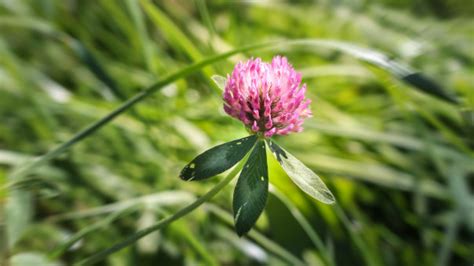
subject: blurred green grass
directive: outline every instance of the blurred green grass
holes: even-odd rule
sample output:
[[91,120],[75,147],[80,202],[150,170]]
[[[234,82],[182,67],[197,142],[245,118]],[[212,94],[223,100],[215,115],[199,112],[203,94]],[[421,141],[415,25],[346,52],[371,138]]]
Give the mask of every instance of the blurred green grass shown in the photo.
[[[210,79],[210,75],[230,73],[234,63],[251,56],[269,59],[276,54],[283,54],[302,72],[309,89],[314,117],[306,122],[304,133],[277,139],[280,143],[323,177],[337,198],[338,206],[325,206],[308,198],[293,185],[274,161],[270,160],[270,181],[282,197],[270,197],[264,215],[248,238],[238,238],[233,232],[230,205],[233,186],[229,186],[210,203],[176,223],[141,240],[135,245],[109,257],[105,263],[112,265],[213,265],[277,265],[291,263],[288,257],[312,266],[333,261],[338,265],[470,265],[474,261],[473,144],[474,68],[472,6],[471,1],[449,1],[434,6],[431,1],[402,2],[384,1],[326,1],[292,4],[282,1],[189,1],[109,0],[89,1],[0,1],[0,161],[1,243],[2,263],[16,265],[37,265],[49,262],[71,264],[112,245],[135,231],[150,225],[207,191],[220,177],[201,183],[184,183],[177,176],[181,168],[198,153],[216,144],[244,136],[246,132],[239,123],[224,114],[219,92]],[[44,154],[68,140],[81,129],[111,112],[123,102],[158,80],[193,63],[230,49],[277,39],[301,39],[333,39],[379,50],[433,78],[442,87],[459,98],[460,104],[449,103],[414,89],[389,73],[357,60],[337,50],[307,46],[285,46],[243,53],[215,63],[168,85],[46,165],[35,169],[28,177],[7,190],[12,171],[33,157]]]

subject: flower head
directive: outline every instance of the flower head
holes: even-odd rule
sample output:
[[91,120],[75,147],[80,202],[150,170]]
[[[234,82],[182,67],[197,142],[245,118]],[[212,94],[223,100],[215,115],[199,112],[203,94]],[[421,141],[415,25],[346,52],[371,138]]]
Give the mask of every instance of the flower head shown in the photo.
[[312,115],[309,106],[311,101],[305,97],[306,83],[300,87],[301,79],[301,74],[295,71],[285,57],[277,56],[273,58],[271,63],[265,63],[259,58],[249,60],[243,63],[241,62],[236,65],[231,75],[228,75],[223,96],[224,100],[224,109],[227,114],[240,120],[254,133],[261,133],[266,137],[270,137],[274,135],[284,135],[294,132],[300,132],[302,129],[303,120]]
[[[236,65],[232,73],[225,78],[213,75],[213,79],[220,88],[224,86],[224,110],[230,115],[242,121],[255,134],[216,146],[199,155],[184,167],[180,174],[180,178],[184,180],[201,180],[214,176],[231,168],[238,162],[248,156],[244,164],[240,163],[235,172],[241,172],[234,191],[233,202],[233,209],[235,229],[239,236],[246,234],[256,222],[264,209],[268,194],[269,176],[266,147],[269,147],[276,159],[293,182],[303,191],[312,197],[326,204],[331,204],[335,202],[335,198],[320,178],[300,161],[269,138],[274,135],[284,135],[302,130],[302,125],[305,118],[311,116],[311,112],[309,108],[310,100],[305,98],[306,84],[300,87],[301,79],[301,74],[296,72],[285,57],[275,56],[271,63],[262,62],[260,58],[250,60]],[[228,182],[234,176],[230,173],[224,182]]]

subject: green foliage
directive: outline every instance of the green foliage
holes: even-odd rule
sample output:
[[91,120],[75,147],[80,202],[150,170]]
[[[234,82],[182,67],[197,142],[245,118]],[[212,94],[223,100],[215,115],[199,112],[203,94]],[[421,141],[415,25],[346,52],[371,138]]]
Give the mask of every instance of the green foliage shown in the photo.
[[250,150],[254,145],[257,140],[257,135],[252,135],[247,137],[239,139],[219,145],[210,149],[199,155],[184,167],[180,174],[180,178],[187,181],[207,179],[208,178],[219,174],[230,168],[240,161]]
[[[473,220],[472,212],[474,72],[472,1],[303,1],[296,3],[281,1],[107,1],[16,0],[0,2],[0,206],[0,264],[67,264],[98,261],[105,265],[194,265],[200,263],[230,265],[466,265],[474,262]],[[269,194],[266,209],[246,236],[240,238],[233,232],[232,203],[233,184],[227,186],[242,165],[236,167],[227,174],[202,182],[183,182],[179,177],[179,170],[203,150],[248,135],[242,125],[223,113],[219,78],[216,86],[214,75],[226,76],[237,61],[253,56],[267,60],[276,54],[284,54],[302,74],[312,101],[313,117],[304,123],[305,132],[276,139],[278,143],[320,176],[334,195],[337,203],[327,206],[301,191],[272,156],[268,156]]]
[[282,167],[286,173],[299,188],[312,197],[324,203],[328,204],[332,204],[336,201],[330,190],[326,186],[322,180],[312,171],[292,155],[285,150],[278,146],[274,141],[268,140],[268,144],[273,154]]
[[235,225],[235,229],[238,235],[241,236],[248,232],[253,226],[265,208],[268,191],[268,169],[267,164],[265,142],[261,139],[255,146],[242,170],[235,188],[233,198],[233,210]]

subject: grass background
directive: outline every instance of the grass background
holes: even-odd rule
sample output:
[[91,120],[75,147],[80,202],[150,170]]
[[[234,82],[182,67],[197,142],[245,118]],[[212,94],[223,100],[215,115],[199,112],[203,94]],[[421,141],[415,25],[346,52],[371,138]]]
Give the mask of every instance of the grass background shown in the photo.
[[[270,179],[273,188],[264,214],[249,237],[238,238],[232,229],[231,202],[233,185],[229,186],[213,200],[179,221],[104,260],[105,265],[280,265],[297,262],[313,265],[327,264],[346,265],[473,265],[474,203],[473,193],[474,174],[474,89],[474,5],[472,1],[297,1],[251,1],[49,0],[2,0],[0,4],[0,209],[0,253],[4,265],[68,265],[79,261],[166,217],[210,189],[222,176],[203,182],[183,182],[177,176],[182,167],[197,154],[214,145],[245,136],[246,132],[239,122],[224,114],[220,92],[210,79],[213,74],[226,75],[238,61],[254,56],[269,60],[276,54],[286,55],[307,82],[314,116],[306,121],[304,133],[278,138],[278,142],[321,176],[336,196],[338,205],[327,206],[310,199],[294,185],[269,155]],[[343,41],[380,51],[395,60],[423,73],[460,101],[451,103],[424,93],[385,70],[359,60],[339,50],[315,45],[280,45],[244,52],[180,76],[66,151],[20,179],[11,174],[36,156],[42,155],[68,140],[83,128],[100,119],[148,86],[190,65],[225,51],[263,42],[314,38]]]

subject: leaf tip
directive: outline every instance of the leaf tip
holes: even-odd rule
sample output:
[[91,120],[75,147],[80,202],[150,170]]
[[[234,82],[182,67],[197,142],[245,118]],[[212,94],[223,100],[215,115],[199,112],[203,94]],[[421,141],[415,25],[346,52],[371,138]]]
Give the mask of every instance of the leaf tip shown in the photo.
[[332,205],[336,204],[336,199],[333,197],[329,199],[324,201],[320,201],[328,205]]
[[319,198],[315,198],[325,204],[331,205],[336,203],[336,199],[334,195],[328,190],[323,190],[319,193],[323,196]]
[[237,235],[239,236],[237,237],[243,237],[245,234],[245,232],[241,231],[236,229],[237,230],[235,230]]
[[336,199],[334,195],[332,194],[330,190],[326,188],[326,190],[320,190],[316,193],[308,193],[307,191],[303,190],[305,192],[313,198],[325,204],[330,205],[334,204],[336,203]]
[[241,226],[240,227],[238,223],[236,223],[235,226],[235,231],[239,237],[243,237],[244,236],[250,231],[251,227],[250,228]]
[[195,172],[194,167],[195,169],[195,164],[191,162],[192,163],[187,164],[181,171],[179,175],[179,177],[181,180],[188,181],[193,181],[191,180],[195,179]]

